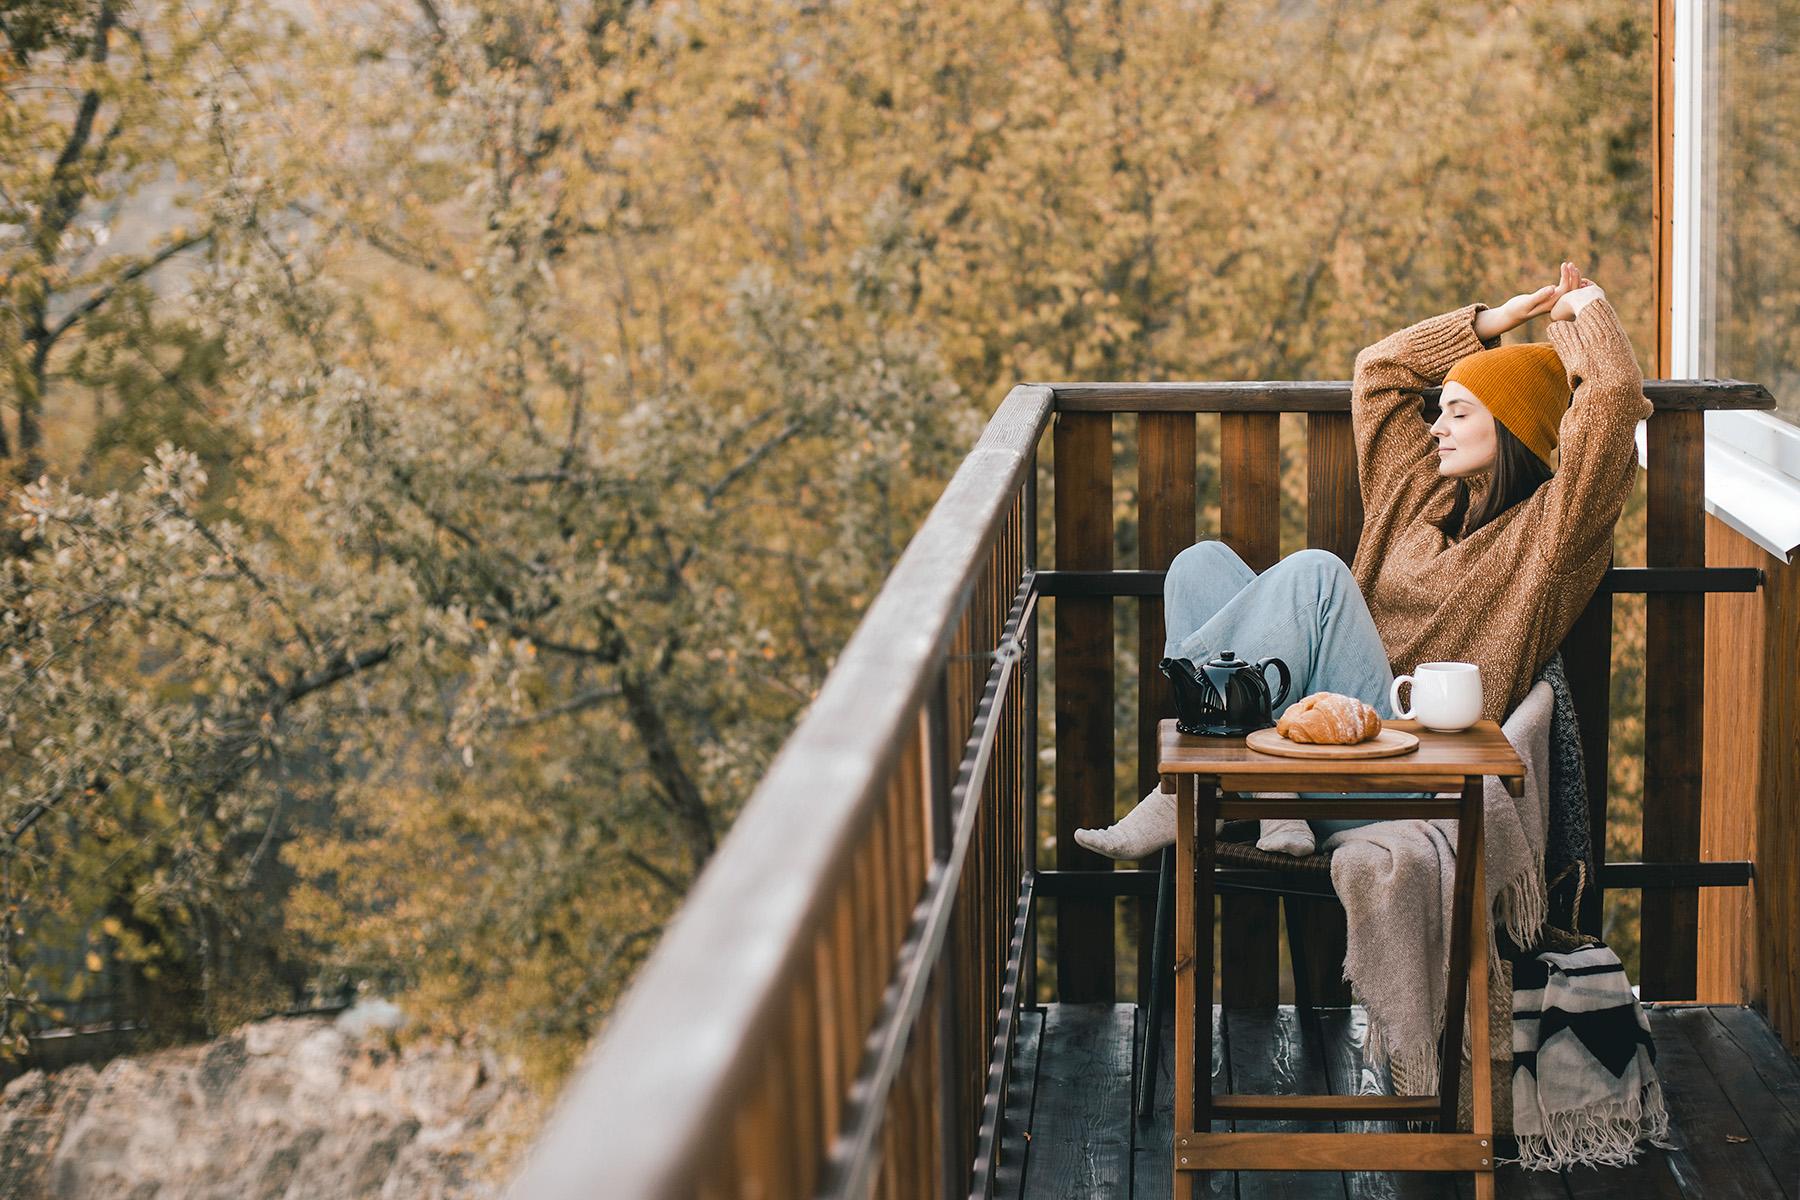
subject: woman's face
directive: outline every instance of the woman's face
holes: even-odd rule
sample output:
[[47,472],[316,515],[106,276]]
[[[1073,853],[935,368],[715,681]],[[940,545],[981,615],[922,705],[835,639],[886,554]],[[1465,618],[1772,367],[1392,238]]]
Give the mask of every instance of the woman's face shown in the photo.
[[1429,430],[1438,442],[1438,469],[1441,477],[1464,478],[1485,473],[1492,467],[1496,454],[1495,422],[1491,414],[1470,389],[1458,382],[1451,381],[1444,384],[1440,398],[1440,414]]

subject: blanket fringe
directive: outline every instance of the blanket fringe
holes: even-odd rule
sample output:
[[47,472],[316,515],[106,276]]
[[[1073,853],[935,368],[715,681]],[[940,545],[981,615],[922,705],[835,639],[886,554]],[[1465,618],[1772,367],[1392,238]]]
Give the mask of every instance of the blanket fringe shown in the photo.
[[[1397,1047],[1391,1043],[1387,1029],[1372,1012],[1368,1012],[1363,1052],[1364,1062],[1374,1066],[1386,1065],[1391,1076],[1403,1079],[1415,1094],[1429,1095],[1437,1092],[1439,1084],[1439,1049],[1435,1041]],[[1471,1048],[1468,1036],[1468,1020],[1465,1012],[1464,1029],[1465,1035],[1462,1041],[1462,1063],[1466,1067],[1471,1064]]]
[[[1537,945],[1549,916],[1547,890],[1541,871],[1532,869],[1521,872],[1501,889],[1496,901],[1495,917],[1515,946],[1525,947]],[[1498,970],[1498,944],[1496,938],[1490,937],[1488,943],[1491,969]]]
[[1516,1163],[1526,1170],[1560,1171],[1576,1165],[1622,1167],[1637,1162],[1643,1141],[1662,1149],[1675,1149],[1669,1138],[1669,1118],[1658,1079],[1652,1078],[1629,1098],[1578,1109],[1541,1114],[1544,1133],[1517,1136],[1518,1158],[1495,1160],[1501,1163]]

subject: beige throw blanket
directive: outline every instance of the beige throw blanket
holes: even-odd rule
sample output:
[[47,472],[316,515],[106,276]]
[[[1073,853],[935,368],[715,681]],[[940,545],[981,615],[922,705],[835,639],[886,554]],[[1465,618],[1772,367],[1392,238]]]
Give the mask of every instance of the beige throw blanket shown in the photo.
[[[1365,1055],[1373,1063],[1387,1062],[1432,1093],[1438,1086],[1437,1040],[1443,1027],[1458,822],[1452,819],[1386,821],[1340,832],[1329,838],[1332,883],[1346,910],[1349,942],[1343,972],[1369,1016]],[[1522,797],[1514,798],[1491,776],[1485,787],[1486,903],[1482,911],[1501,923],[1518,946],[1535,944],[1547,914],[1542,868],[1549,817],[1549,736],[1553,703],[1552,686],[1540,679],[1501,726],[1527,768]],[[1490,932],[1490,972],[1501,968]],[[1465,1023],[1464,1055],[1471,1053]]]

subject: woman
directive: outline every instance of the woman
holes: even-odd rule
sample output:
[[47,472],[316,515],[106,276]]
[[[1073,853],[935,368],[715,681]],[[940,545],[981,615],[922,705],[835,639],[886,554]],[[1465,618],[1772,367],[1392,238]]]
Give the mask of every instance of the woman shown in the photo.
[[[1405,328],[1357,354],[1352,387],[1352,416],[1365,521],[1352,568],[1325,550],[1296,551],[1258,576],[1220,541],[1200,542],[1177,555],[1165,578],[1165,655],[1202,661],[1227,649],[1252,662],[1272,654],[1287,663],[1294,678],[1289,703],[1318,690],[1357,696],[1390,719],[1389,691],[1396,664],[1406,671],[1425,661],[1458,660],[1479,664],[1484,692],[1483,716],[1500,722],[1524,696],[1589,599],[1610,563],[1613,527],[1634,482],[1636,424],[1652,413],[1629,340],[1601,289],[1564,261],[1559,281],[1491,308],[1476,302]],[[1142,857],[1174,841],[1174,797],[1155,791],[1109,828],[1076,830],[1077,844],[1116,860]],[[1332,833],[1362,821],[1263,821],[1258,847],[1303,856]],[[1499,346],[1500,335],[1548,312],[1547,342]],[[1428,428],[1419,415],[1420,389],[1441,385],[1440,415]]]

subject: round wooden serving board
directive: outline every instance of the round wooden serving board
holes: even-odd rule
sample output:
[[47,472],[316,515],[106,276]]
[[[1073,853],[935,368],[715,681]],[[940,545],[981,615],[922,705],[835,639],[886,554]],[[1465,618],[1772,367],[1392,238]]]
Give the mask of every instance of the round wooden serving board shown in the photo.
[[1316,744],[1291,741],[1270,728],[1255,730],[1246,736],[1246,746],[1256,751],[1281,756],[1312,759],[1359,759],[1389,757],[1413,751],[1419,744],[1419,738],[1414,733],[1384,727],[1376,738],[1356,744]]

